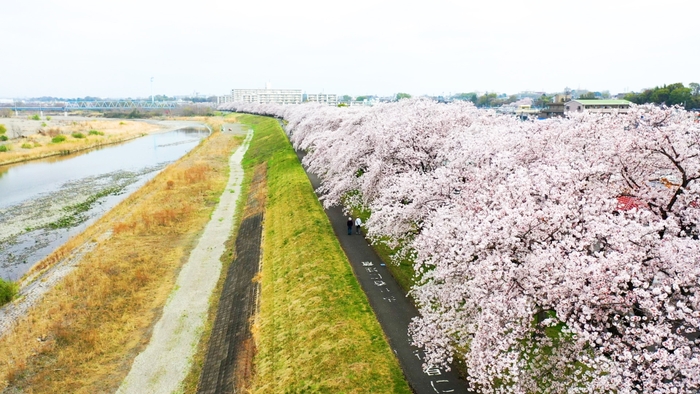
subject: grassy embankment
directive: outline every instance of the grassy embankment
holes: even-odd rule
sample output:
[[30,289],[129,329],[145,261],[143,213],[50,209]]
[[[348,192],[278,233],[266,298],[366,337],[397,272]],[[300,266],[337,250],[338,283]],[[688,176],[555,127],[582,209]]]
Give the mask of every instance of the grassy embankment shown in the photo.
[[[95,248],[84,256],[78,268],[48,293],[12,331],[0,340],[0,389],[10,386],[20,391],[45,392],[113,392],[128,372],[133,359],[146,345],[152,328],[173,288],[178,272],[207,222],[228,178],[228,157],[243,138],[215,133],[186,156],[166,169],[83,233],[50,256],[37,269],[41,269],[70,254],[71,250],[85,244],[95,243]],[[102,241],[102,235],[111,231],[111,237]]]
[[0,142],[5,148],[0,153],[0,165],[8,164],[54,156],[63,155],[110,144],[126,141],[162,129],[160,126],[142,122],[109,120],[91,120],[87,121],[51,121],[41,128],[42,133],[31,134],[26,138],[18,138]]
[[254,128],[256,134],[248,150],[244,163],[247,173],[260,163],[267,163],[267,204],[265,213],[260,310],[254,324],[254,335],[258,352],[255,358],[255,373],[250,391],[256,393],[285,392],[324,392],[363,393],[410,392],[399,366],[335,236],[328,220],[291,146],[276,120],[241,114],[240,121]]

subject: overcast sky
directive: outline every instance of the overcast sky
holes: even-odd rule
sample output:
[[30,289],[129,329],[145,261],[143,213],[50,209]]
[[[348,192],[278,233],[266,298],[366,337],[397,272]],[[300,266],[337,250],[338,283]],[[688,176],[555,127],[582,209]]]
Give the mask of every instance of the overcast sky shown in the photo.
[[98,1],[92,0],[9,0],[0,5],[0,98],[46,96],[69,97],[149,97],[153,78],[153,94],[186,95],[196,92],[208,95],[227,94],[233,88],[264,88],[268,80],[274,88],[298,88],[310,93],[320,92],[355,95],[407,92],[414,95],[482,91],[512,93],[526,90],[556,92],[568,87],[616,93],[678,82],[700,82],[700,30],[698,26],[699,0],[593,0],[471,1],[297,0],[293,1],[143,0]]

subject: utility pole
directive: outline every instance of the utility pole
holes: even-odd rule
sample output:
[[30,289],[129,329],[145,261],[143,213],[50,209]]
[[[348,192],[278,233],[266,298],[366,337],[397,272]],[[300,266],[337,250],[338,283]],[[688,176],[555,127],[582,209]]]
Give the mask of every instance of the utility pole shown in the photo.
[[152,77],[150,78],[151,86],[151,94],[152,104],[154,104],[153,88],[153,83],[154,77]]

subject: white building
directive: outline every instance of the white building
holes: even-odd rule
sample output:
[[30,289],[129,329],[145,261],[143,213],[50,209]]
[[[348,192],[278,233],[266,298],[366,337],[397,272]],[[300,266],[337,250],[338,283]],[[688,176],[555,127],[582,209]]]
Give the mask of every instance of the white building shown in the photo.
[[322,104],[326,104],[330,106],[337,106],[338,104],[337,94],[326,94],[322,93],[320,94],[307,94],[307,102],[317,102]]
[[217,104],[222,104],[226,103],[233,102],[233,96],[231,95],[226,95],[222,96],[217,96]]
[[365,99],[365,100],[360,101],[354,100],[349,102],[349,106],[371,106],[377,102],[376,99],[370,100]]
[[611,113],[615,112],[624,113],[628,113],[631,102],[626,100],[605,100],[583,99],[577,99],[565,103],[565,112],[576,112],[585,111],[601,113]]
[[302,89],[232,89],[231,97],[233,102],[266,103],[291,104],[300,104],[302,101]]

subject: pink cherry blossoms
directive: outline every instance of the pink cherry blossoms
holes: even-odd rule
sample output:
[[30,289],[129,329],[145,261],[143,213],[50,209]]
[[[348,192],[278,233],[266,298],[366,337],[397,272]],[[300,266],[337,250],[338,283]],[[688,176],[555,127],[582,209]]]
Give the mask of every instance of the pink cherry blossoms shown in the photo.
[[416,99],[366,108],[336,108],[313,105],[282,106],[232,103],[226,109],[281,117],[288,121],[287,131],[295,148],[309,151],[303,163],[323,180],[322,199],[327,206],[340,204],[372,210],[366,227],[369,238],[401,244],[414,259],[420,278],[412,292],[422,315],[409,327],[416,344],[425,348],[429,365],[448,365],[457,354],[466,362],[469,383],[480,392],[526,393],[599,392],[638,393],[679,393],[700,391],[700,228],[700,128],[689,113],[679,108],[635,107],[627,114],[608,115],[581,113],[562,119],[524,121],[477,108],[469,103],[439,104],[429,100]]

